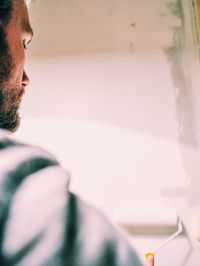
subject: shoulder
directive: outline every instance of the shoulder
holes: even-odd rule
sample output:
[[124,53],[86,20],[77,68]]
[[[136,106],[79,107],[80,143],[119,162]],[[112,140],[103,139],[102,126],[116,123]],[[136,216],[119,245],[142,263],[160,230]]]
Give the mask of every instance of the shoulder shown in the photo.
[[4,178],[8,179],[10,178],[14,179],[14,176],[22,179],[27,176],[37,171],[41,170],[50,166],[54,166],[58,164],[57,160],[49,153],[38,147],[23,143],[17,140],[9,135],[5,131],[0,130],[0,181],[4,180]]
[[29,182],[33,188],[36,184],[38,179],[41,183],[45,181],[53,183],[56,179],[59,183],[59,176],[64,178],[68,184],[69,178],[67,172],[60,166],[58,162],[53,155],[42,149],[38,147],[23,143],[17,140],[9,135],[5,131],[0,130],[0,186],[1,190],[5,191],[9,191],[9,194],[12,194],[18,190],[18,188],[22,188]]
[[10,155],[14,154],[16,152],[20,153],[21,156],[17,156],[20,158],[23,158],[23,155],[28,158],[31,156],[39,156],[48,158],[50,160],[57,162],[53,155],[49,153],[43,149],[39,147],[28,144],[18,140],[9,133],[5,131],[0,129],[0,154],[4,155],[4,152],[6,155],[6,152],[10,152],[9,156]]
[[0,130],[0,192],[2,196],[0,199],[1,206],[0,217],[4,217],[5,213],[3,212],[4,206],[15,206],[15,203],[20,206],[20,204],[27,201],[28,204],[30,195],[35,196],[30,199],[37,202],[37,194],[41,192],[43,195],[48,194],[51,189],[59,186],[66,190],[67,190],[69,180],[68,173],[62,168],[54,157],[49,153],[40,148],[20,142],[10,136],[5,132]]

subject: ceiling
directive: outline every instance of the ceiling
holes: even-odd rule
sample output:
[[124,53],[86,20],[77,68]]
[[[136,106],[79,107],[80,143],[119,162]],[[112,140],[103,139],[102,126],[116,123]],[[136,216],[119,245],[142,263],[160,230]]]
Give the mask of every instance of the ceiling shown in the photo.
[[33,29],[35,33],[33,42],[30,51],[30,55],[35,56],[61,54],[110,53],[129,52],[133,54],[135,50],[142,49],[150,49],[159,47],[165,44],[169,34],[168,30],[172,19],[170,15],[170,1],[164,0],[141,1],[125,0],[73,0],[68,1],[64,0],[34,0],[30,6],[30,16]]

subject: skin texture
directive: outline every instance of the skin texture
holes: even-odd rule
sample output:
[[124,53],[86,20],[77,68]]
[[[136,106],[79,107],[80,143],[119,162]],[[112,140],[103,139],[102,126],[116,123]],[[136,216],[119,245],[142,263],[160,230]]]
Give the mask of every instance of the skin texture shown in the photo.
[[24,70],[25,58],[25,51],[29,42],[30,42],[33,34],[30,24],[29,19],[26,3],[22,0],[15,0],[13,4],[13,10],[11,19],[8,24],[6,28],[0,27],[0,32],[2,43],[2,48],[0,52],[0,128],[8,130],[14,132],[18,127],[20,123],[19,110],[20,104],[24,93],[26,88],[29,83],[29,80]]

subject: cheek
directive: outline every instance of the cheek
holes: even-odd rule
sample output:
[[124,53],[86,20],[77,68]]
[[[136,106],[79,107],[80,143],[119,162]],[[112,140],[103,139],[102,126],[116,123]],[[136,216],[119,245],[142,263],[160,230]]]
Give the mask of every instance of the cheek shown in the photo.
[[11,27],[9,31],[8,38],[8,42],[11,56],[13,63],[12,75],[12,79],[16,82],[21,82],[22,80],[24,66],[25,58],[25,53],[22,41],[20,37],[21,37],[21,35],[16,28],[14,29]]

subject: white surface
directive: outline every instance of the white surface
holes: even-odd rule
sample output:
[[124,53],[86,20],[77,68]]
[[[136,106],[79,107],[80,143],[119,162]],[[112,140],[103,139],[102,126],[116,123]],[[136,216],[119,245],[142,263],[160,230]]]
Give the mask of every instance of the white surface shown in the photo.
[[122,225],[137,226],[157,226],[165,228],[166,227],[174,227],[178,226],[178,217],[177,213],[174,209],[164,208],[152,208],[154,207],[142,208],[133,207],[129,209],[125,208],[116,212],[116,216],[115,217],[117,222]]

